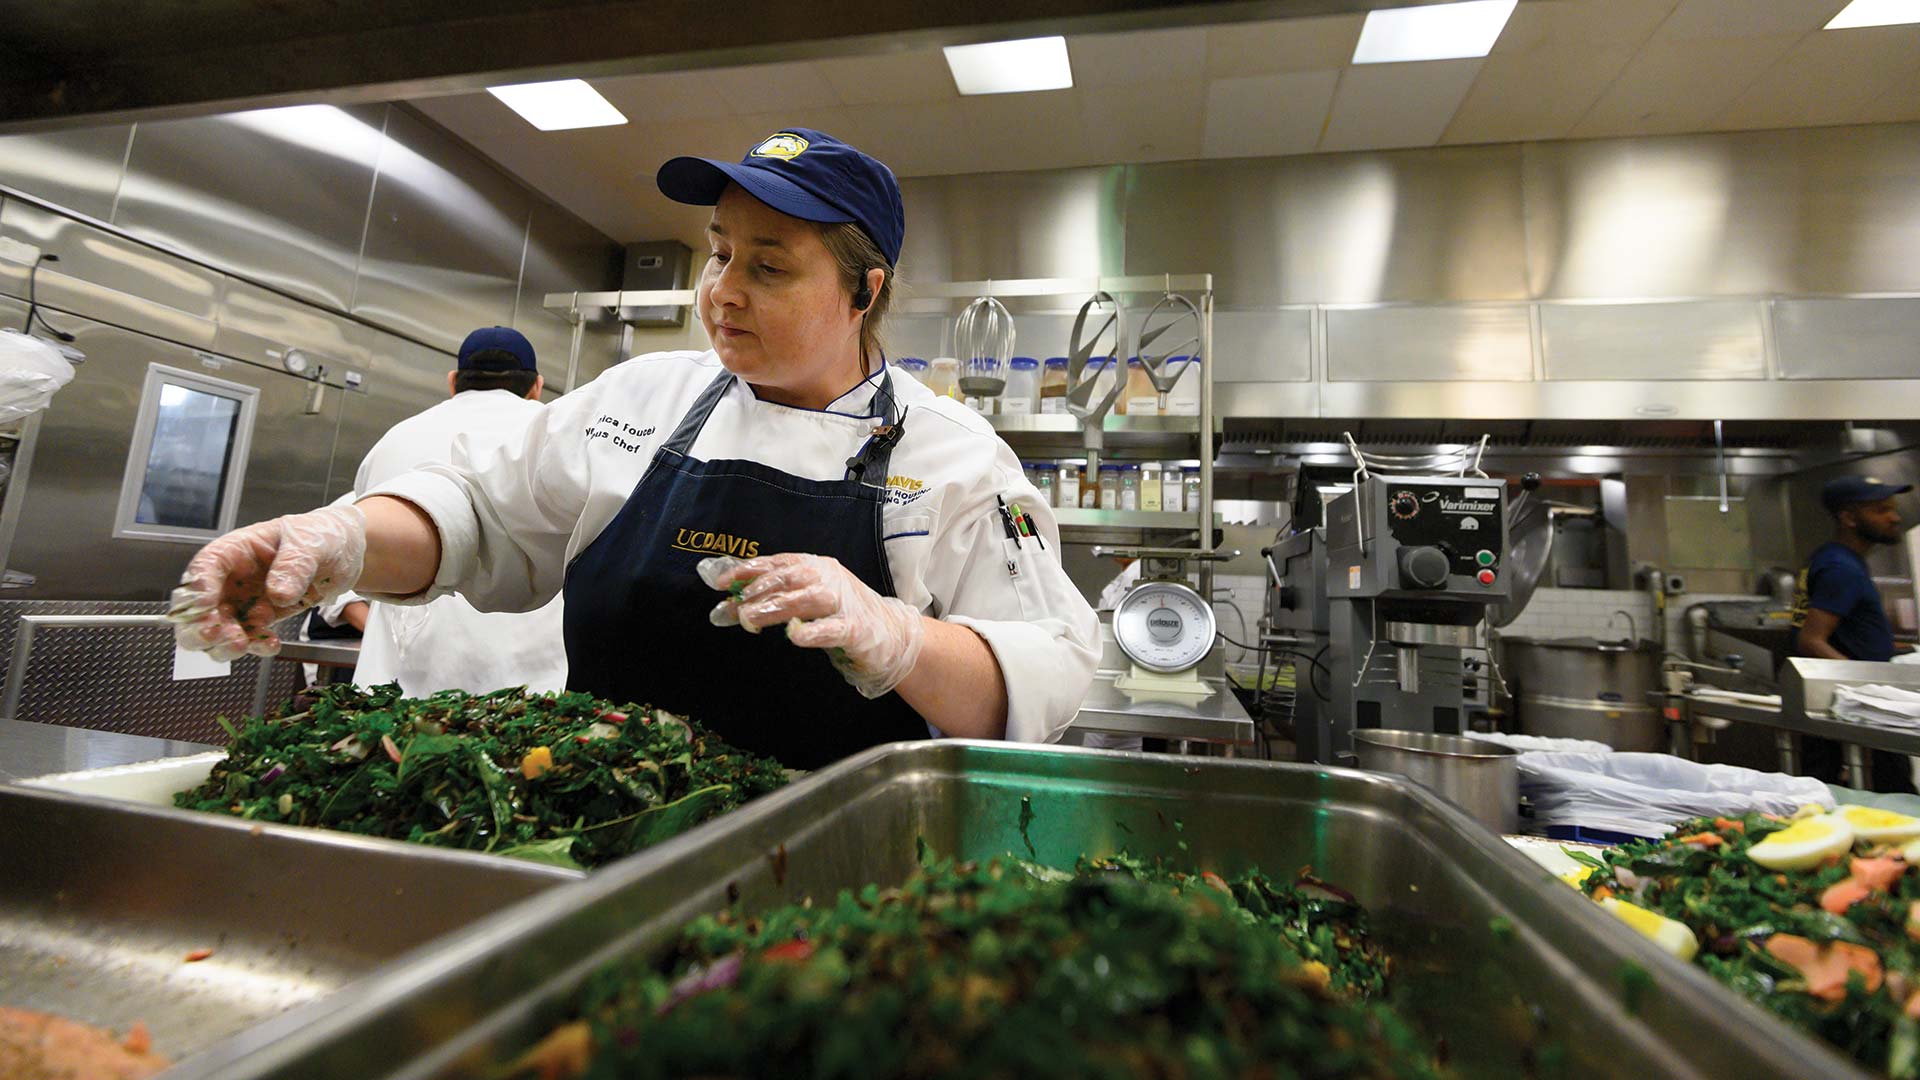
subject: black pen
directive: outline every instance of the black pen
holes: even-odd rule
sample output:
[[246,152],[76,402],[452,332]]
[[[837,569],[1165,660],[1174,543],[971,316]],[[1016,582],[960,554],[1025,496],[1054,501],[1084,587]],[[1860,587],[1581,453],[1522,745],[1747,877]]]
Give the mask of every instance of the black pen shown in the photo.
[[1019,546],[1020,537],[1010,512],[1002,496],[996,494],[996,500],[999,505],[998,512],[1003,524],[1003,528],[1006,538],[1012,540]]

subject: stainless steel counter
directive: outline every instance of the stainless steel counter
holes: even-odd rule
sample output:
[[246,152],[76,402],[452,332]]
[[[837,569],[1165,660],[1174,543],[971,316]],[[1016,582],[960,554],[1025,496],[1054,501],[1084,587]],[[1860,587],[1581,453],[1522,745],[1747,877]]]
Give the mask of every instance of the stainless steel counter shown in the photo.
[[10,782],[44,775],[147,761],[159,758],[191,755],[219,749],[210,745],[14,720],[0,720],[0,782]]
[[1872,790],[1871,757],[1863,751],[1873,749],[1908,755],[1920,755],[1920,731],[1862,722],[1837,720],[1823,713],[1802,713],[1791,708],[1771,707],[1694,694],[1666,695],[1668,705],[1682,709],[1688,719],[1697,716],[1767,727],[1773,730],[1782,773],[1798,774],[1801,762],[1800,737],[1809,736],[1831,739],[1841,744],[1848,786],[1861,790]]
[[1120,672],[1103,670],[1098,673],[1071,726],[1077,730],[1210,744],[1235,749],[1250,749],[1255,743],[1255,726],[1223,677],[1203,677],[1215,693],[1192,706],[1157,701],[1136,703],[1114,685]]

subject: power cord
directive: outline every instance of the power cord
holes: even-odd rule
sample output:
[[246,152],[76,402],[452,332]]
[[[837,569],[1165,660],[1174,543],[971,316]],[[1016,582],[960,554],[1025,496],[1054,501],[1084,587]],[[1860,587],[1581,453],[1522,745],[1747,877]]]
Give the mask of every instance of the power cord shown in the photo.
[[[1235,640],[1222,633],[1216,632],[1221,640],[1247,651],[1268,654],[1286,655],[1307,661],[1309,665],[1309,690],[1324,703],[1331,700],[1330,693],[1332,678],[1331,671],[1320,659],[1330,647],[1330,643],[1311,655],[1301,650],[1272,646],[1249,645]],[[1325,675],[1330,690],[1324,693],[1313,679],[1314,674]]]
[[29,271],[28,284],[29,305],[23,329],[24,333],[31,335],[36,321],[50,334],[56,339],[64,343],[73,343],[76,339],[73,334],[63,331],[52,325],[39,310],[37,300],[37,275],[43,263],[59,261],[59,257],[51,253],[42,253],[34,262]]

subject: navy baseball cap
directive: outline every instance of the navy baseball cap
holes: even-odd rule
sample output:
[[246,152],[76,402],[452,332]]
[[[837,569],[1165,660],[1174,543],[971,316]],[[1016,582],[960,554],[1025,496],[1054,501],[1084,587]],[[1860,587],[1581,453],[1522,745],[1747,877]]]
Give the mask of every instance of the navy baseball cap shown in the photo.
[[1822,486],[1821,499],[1824,507],[1831,513],[1848,506],[1878,501],[1914,490],[1912,485],[1894,485],[1885,483],[1871,477],[1843,476],[1828,481]]
[[[465,338],[458,351],[458,368],[464,370],[509,371],[514,370],[537,371],[535,351],[528,339],[518,331],[508,327],[494,326],[474,330]],[[518,361],[517,365],[505,363],[489,356],[483,362],[475,363],[475,355],[490,351],[504,352]]]
[[715,205],[729,182],[736,183],[763,203],[789,216],[820,223],[857,222],[891,263],[897,264],[904,235],[904,209],[897,181],[888,166],[836,138],[813,129],[789,127],[759,142],[737,163],[687,156],[673,158],[659,168],[655,182],[664,195],[675,201],[695,205]]

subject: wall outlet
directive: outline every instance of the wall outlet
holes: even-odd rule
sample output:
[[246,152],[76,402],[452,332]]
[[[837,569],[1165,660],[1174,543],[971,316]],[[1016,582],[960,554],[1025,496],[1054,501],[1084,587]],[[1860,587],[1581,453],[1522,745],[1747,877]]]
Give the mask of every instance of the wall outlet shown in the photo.
[[10,237],[0,237],[0,259],[30,266],[39,260],[41,252],[38,247]]

